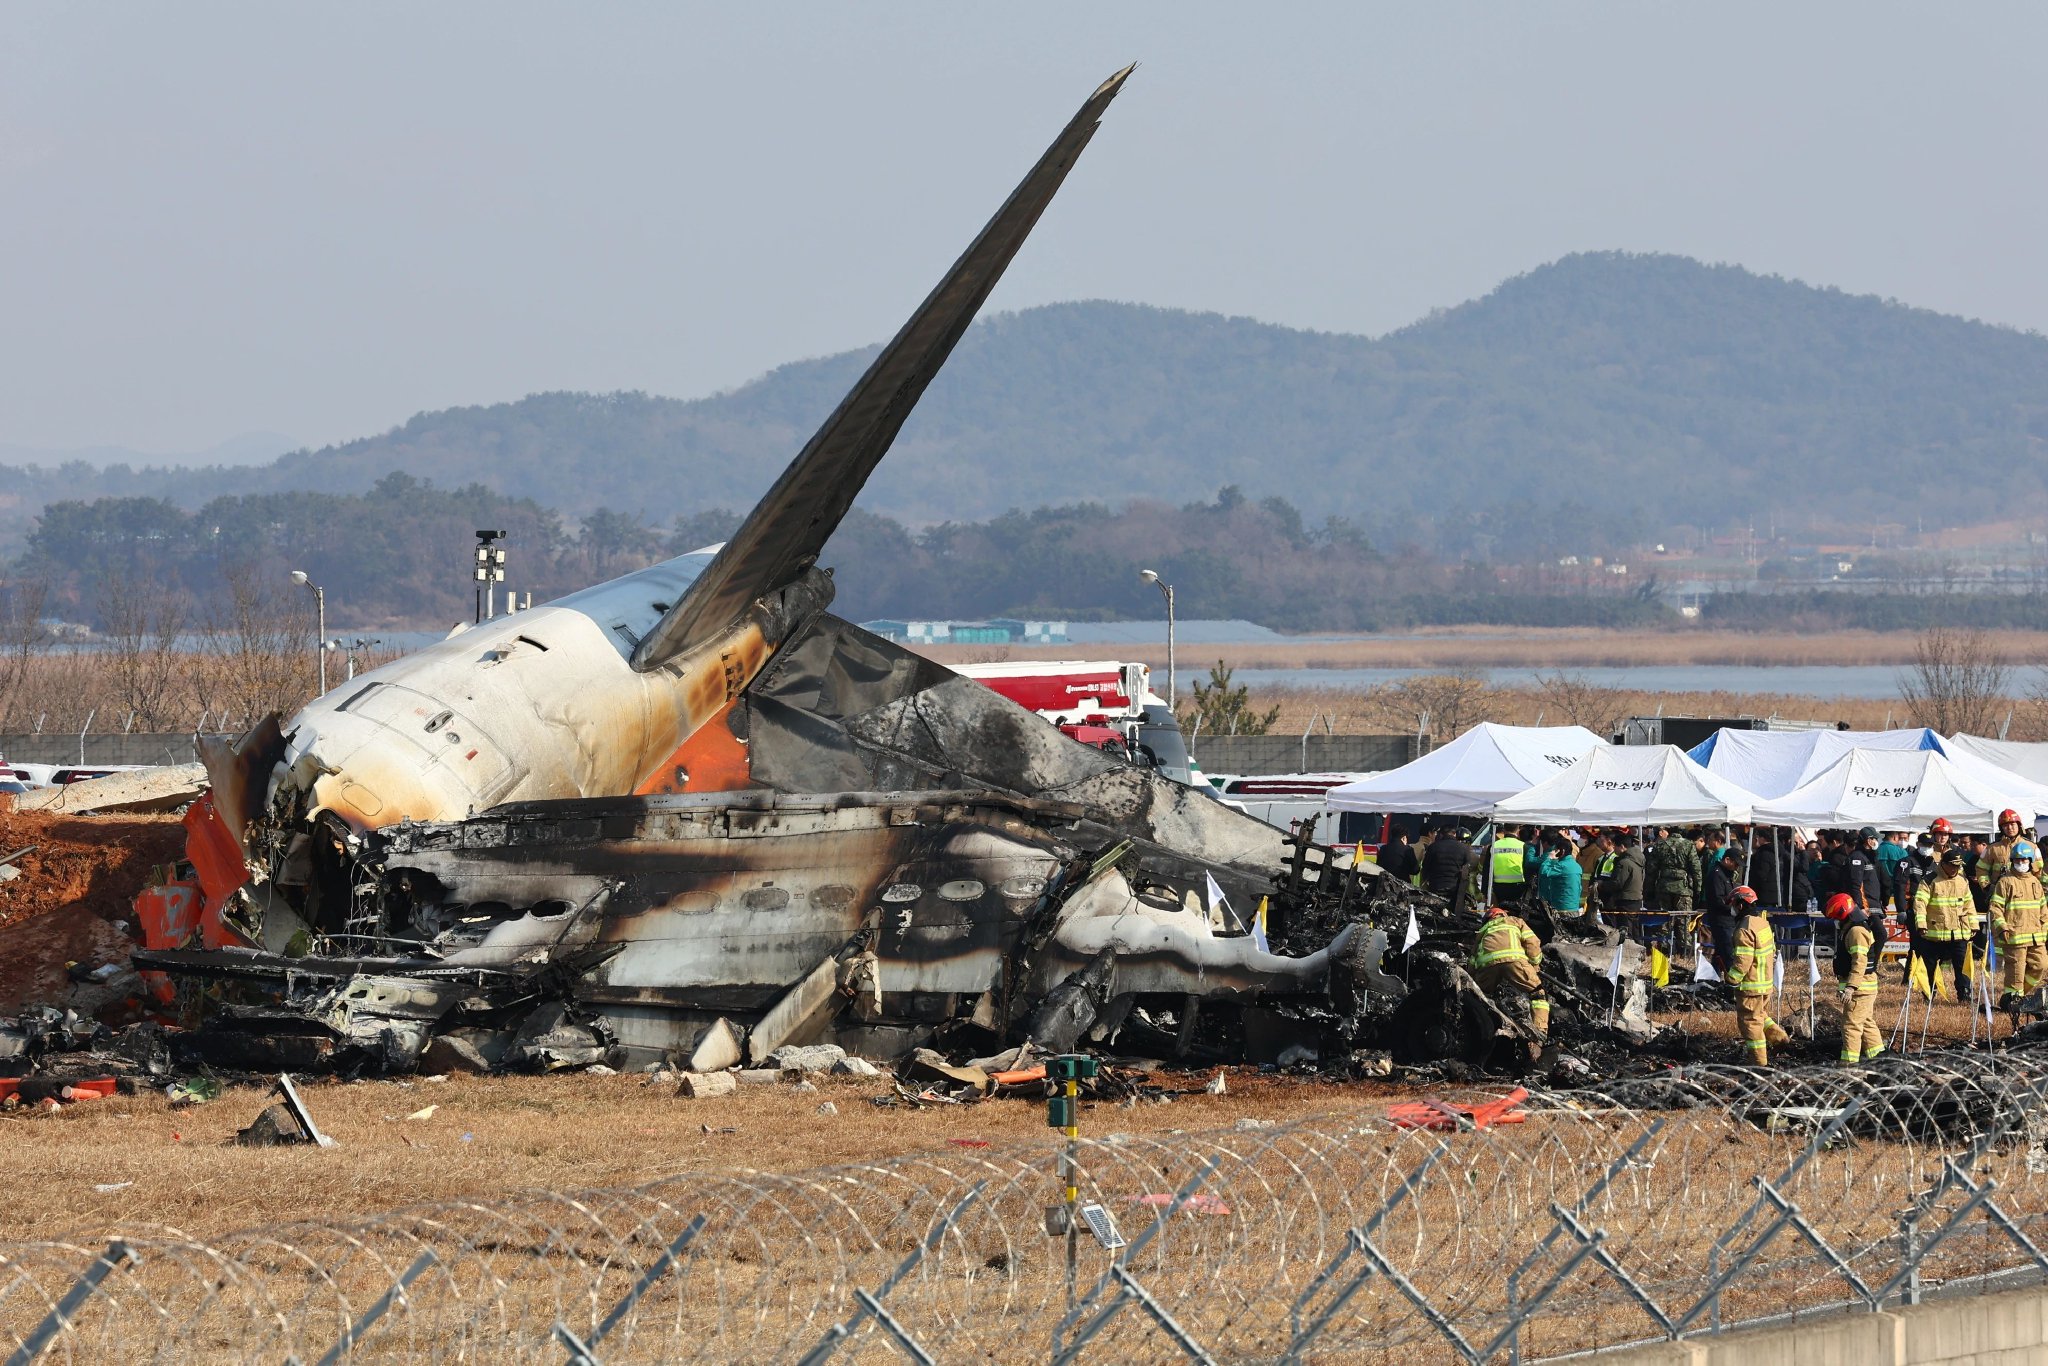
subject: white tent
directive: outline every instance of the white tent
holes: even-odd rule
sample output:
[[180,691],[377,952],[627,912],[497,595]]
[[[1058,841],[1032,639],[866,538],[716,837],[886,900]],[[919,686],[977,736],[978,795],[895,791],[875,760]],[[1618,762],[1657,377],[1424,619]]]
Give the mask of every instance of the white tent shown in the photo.
[[1332,810],[1478,815],[1489,814],[1501,799],[1521,792],[1569,767],[1579,757],[1606,744],[1600,737],[1583,727],[1512,727],[1483,722],[1456,739],[1402,767],[1329,790],[1325,801]]
[[1606,746],[1589,751],[1561,773],[1495,806],[1497,820],[1551,826],[1580,824],[1636,826],[1749,823],[1755,796],[1700,766],[1675,745],[1654,746]]
[[1966,753],[2039,785],[2048,786],[2048,743],[1998,740],[1962,734],[1947,737],[1943,745],[1952,758]]
[[1722,728],[1688,754],[1717,776],[1763,798],[1780,798],[1826,771],[1852,750],[1899,751],[1938,750],[1941,738],[1928,728],[1881,731],[1843,731],[1833,730],[1763,731]]
[[[1817,828],[1852,828],[1868,825],[1884,829],[1920,829],[1939,816],[1968,832],[1991,832],[1998,811],[2017,802],[1936,750],[1855,749],[1803,785],[1782,797],[1758,801],[1753,816],[1757,824]],[[2032,824],[2033,810],[2022,808],[2023,821]]]

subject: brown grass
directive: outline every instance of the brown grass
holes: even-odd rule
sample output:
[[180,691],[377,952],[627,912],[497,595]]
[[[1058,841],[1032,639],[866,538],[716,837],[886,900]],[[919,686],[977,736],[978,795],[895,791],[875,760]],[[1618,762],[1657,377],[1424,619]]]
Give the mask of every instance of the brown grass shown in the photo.
[[[1045,1137],[1044,1106],[1034,1100],[1008,1099],[919,1110],[871,1105],[869,1097],[894,1093],[886,1079],[821,1078],[812,1094],[784,1086],[745,1087],[734,1096],[691,1100],[636,1076],[454,1077],[442,1082],[307,1083],[301,1091],[320,1126],[339,1141],[336,1149],[238,1147],[231,1138],[268,1103],[262,1089],[233,1088],[215,1102],[173,1111],[157,1093],[76,1104],[59,1112],[19,1111],[0,1119],[0,1182],[36,1197],[16,1201],[8,1236],[34,1238],[131,1220],[172,1226],[201,1238],[280,1221],[344,1219],[422,1202],[494,1195],[521,1189],[632,1185],[688,1171],[740,1168],[787,1172],[922,1151],[948,1151],[953,1137],[1011,1144]],[[1351,1086],[1234,1072],[1227,1096],[1188,1095],[1170,1104],[1084,1105],[1083,1134],[1225,1127],[1240,1118],[1301,1119],[1391,1093],[1386,1086]],[[1175,1075],[1166,1085],[1200,1088],[1207,1073]],[[440,1107],[429,1121],[401,1118],[430,1104]],[[92,1187],[126,1181],[135,1185],[104,1195]],[[836,1116],[816,1112],[825,1099],[836,1104]]]
[[[412,1204],[535,1189],[630,1185],[691,1171],[740,1168],[783,1173],[911,1153],[949,1151],[953,1138],[1029,1144],[1046,1136],[1043,1106],[1033,1099],[998,1099],[971,1106],[879,1107],[870,1098],[893,1093],[887,1079],[820,1078],[816,1093],[781,1085],[743,1088],[733,1096],[690,1101],[639,1076],[566,1076],[308,1083],[302,1090],[319,1124],[340,1142],[336,1150],[241,1148],[231,1138],[268,1103],[260,1088],[235,1088],[210,1104],[174,1111],[155,1093],[76,1104],[56,1113],[23,1110],[0,1119],[0,1180],[36,1195],[16,1202],[10,1236],[29,1239],[131,1220],[171,1226],[201,1238],[280,1221],[349,1219]],[[1161,1085],[1191,1089],[1168,1104],[1085,1104],[1084,1135],[1224,1128],[1241,1119],[1301,1120],[1418,1094],[1416,1088],[1381,1082],[1347,1084],[1229,1069],[1225,1096],[1199,1092],[1210,1072],[1159,1074]],[[1737,1060],[1730,1011],[1662,1016],[1659,1023],[1682,1022],[1717,1061]],[[1967,1042],[1971,1030],[1962,1006],[1936,1006],[1928,1047]],[[1832,1055],[1840,1026],[1830,982],[1819,988],[1820,1052]],[[1900,991],[1888,981],[1877,1012],[1881,1028],[1891,1028]],[[1780,1014],[1804,1019],[1803,965],[1794,965],[1802,981]],[[402,1118],[430,1104],[440,1107],[428,1121]],[[134,1181],[119,1192],[96,1193],[94,1185]],[[836,1116],[817,1113],[825,1099],[837,1106]]]
[[[1662,714],[1666,716],[1776,717],[1846,723],[1857,730],[1914,725],[1907,708],[1897,700],[1817,697],[1774,693],[1738,693],[1725,691],[1659,692],[1613,689],[1608,707],[1614,718]],[[1413,727],[1392,722],[1367,693],[1351,688],[1268,688],[1255,690],[1250,700],[1258,708],[1281,707],[1271,733],[1297,735],[1310,723],[1321,734],[1325,717],[1335,733],[1404,733]],[[1473,719],[1516,725],[1576,723],[1539,690],[1524,688],[1487,688]],[[2011,739],[2037,738],[2029,719],[2030,709],[2022,703],[2016,712]]]
[[[1397,668],[1408,669],[1571,668],[1667,665],[1789,666],[1794,665],[1899,665],[1911,662],[1916,635],[1912,632],[1744,633],[1683,626],[1654,632],[1553,628],[1470,627],[1433,629],[1409,634],[1353,640],[1306,640],[1181,648],[1183,670],[1205,669],[1218,656],[1236,668]],[[1164,646],[1065,646],[1019,647],[969,646],[928,647],[919,652],[947,664],[1009,659],[1120,658],[1145,662],[1162,671],[1165,663]],[[2026,663],[2048,659],[2048,631],[1992,631],[1986,635],[2011,658]]]

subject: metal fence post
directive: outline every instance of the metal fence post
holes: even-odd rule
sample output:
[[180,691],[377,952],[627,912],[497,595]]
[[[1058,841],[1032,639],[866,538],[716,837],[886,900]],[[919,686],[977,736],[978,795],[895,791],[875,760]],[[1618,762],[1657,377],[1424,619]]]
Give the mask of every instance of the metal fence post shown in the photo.
[[377,1320],[387,1312],[394,1302],[403,1301],[409,1285],[438,1260],[432,1251],[423,1251],[408,1269],[363,1315],[344,1331],[342,1338],[321,1357],[318,1366],[334,1366],[344,1355],[352,1352],[355,1344]]
[[[1064,1366],[1075,1359],[1085,1344],[1103,1329],[1128,1302],[1138,1302],[1157,1320],[1187,1355],[1205,1364],[1211,1360],[1127,1271],[1128,1261],[1144,1248],[1168,1223],[1221,1164],[1221,1157],[1211,1157],[1182,1187],[1147,1230],[1114,1257],[1110,1268],[1089,1292],[1055,1327],[1053,1344],[1056,1349],[1050,1366]],[[1061,1347],[1061,1338],[1084,1310],[1095,1302],[1113,1281],[1118,1285],[1118,1293],[1089,1320],[1077,1327],[1072,1341]]]
[[587,1341],[580,1339],[558,1320],[554,1327],[554,1335],[569,1351],[568,1366],[597,1366],[594,1350],[655,1282],[668,1271],[707,1223],[707,1216],[699,1212],[681,1233],[646,1270],[629,1290],[613,1307]]
[[70,1330],[75,1315],[113,1270],[138,1264],[140,1259],[124,1241],[117,1239],[110,1243],[106,1252],[96,1259],[9,1358],[6,1366],[28,1366],[60,1333]]
[[872,1318],[918,1366],[934,1366],[933,1360],[907,1331],[881,1304],[882,1299],[939,1244],[958,1219],[979,1196],[987,1184],[985,1180],[976,1184],[930,1233],[872,1293],[857,1288],[853,1293],[859,1309],[849,1319],[828,1329],[823,1339],[802,1360],[800,1366],[819,1366],[868,1318]]

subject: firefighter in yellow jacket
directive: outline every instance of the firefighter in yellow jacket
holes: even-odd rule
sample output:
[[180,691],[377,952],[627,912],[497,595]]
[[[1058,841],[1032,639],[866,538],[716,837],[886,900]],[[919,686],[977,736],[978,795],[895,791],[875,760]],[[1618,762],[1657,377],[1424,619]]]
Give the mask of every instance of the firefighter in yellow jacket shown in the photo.
[[1787,1042],[1790,1036],[1771,1018],[1768,1007],[1774,987],[1776,950],[1774,935],[1766,916],[1756,908],[1757,894],[1747,886],[1739,886],[1732,893],[1732,902],[1747,912],[1736,930],[1731,968],[1726,978],[1735,995],[1737,1022],[1749,1063],[1767,1067],[1769,1044]]
[[1919,941],[1917,952],[1925,963],[1930,994],[1935,988],[1938,967],[1945,962],[1952,970],[1957,1001],[1971,1000],[1970,942],[1980,926],[1970,883],[1964,872],[1962,848],[1952,845],[1942,848],[1936,876],[1922,881],[1914,894],[1912,914]]
[[1845,1007],[1843,1039],[1838,1060],[1843,1067],[1855,1067],[1874,1061],[1885,1052],[1885,1040],[1874,1019],[1878,983],[1877,966],[1885,933],[1882,909],[1870,911],[1856,905],[1847,894],[1836,893],[1827,902],[1824,913],[1837,923],[1835,968]]
[[1548,1038],[1549,1005],[1540,974],[1541,943],[1526,922],[1495,905],[1488,910],[1469,963],[1475,982],[1491,999],[1504,989],[1526,996],[1536,1034]]
[[2013,842],[2008,869],[1994,886],[1989,905],[1994,934],[2003,962],[2003,984],[1999,1006],[2012,1006],[2022,996],[2038,988],[2048,974],[2048,893],[2038,873],[2039,850],[2033,842],[2022,839]]

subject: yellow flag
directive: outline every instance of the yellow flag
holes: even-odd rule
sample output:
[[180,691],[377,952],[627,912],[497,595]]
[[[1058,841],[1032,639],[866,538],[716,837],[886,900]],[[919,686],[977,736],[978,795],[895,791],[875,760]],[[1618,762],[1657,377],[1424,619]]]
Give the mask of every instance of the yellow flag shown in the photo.
[[1362,867],[1366,861],[1366,857],[1364,853],[1362,839],[1356,843],[1354,853],[1354,862],[1353,867]]
[[1653,984],[1658,987],[1669,987],[1670,963],[1668,957],[1659,946],[1652,944],[1650,951],[1650,974]]
[[1913,992],[1924,999],[1931,998],[1932,988],[1926,962],[1914,953],[1911,957],[1910,972],[1910,985]]

